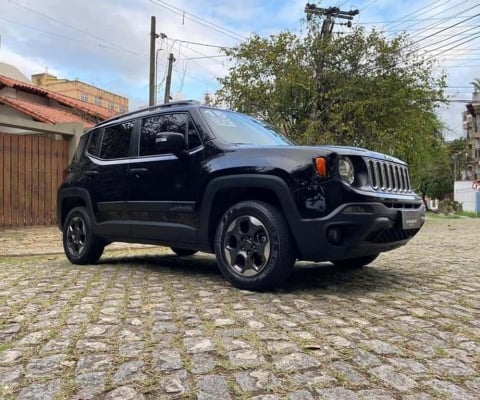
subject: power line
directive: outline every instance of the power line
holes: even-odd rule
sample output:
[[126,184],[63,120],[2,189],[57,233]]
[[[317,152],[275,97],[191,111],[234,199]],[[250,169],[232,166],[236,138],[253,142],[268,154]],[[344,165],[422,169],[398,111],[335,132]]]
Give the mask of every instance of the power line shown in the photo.
[[11,3],[19,7],[41,16],[54,22],[77,32],[88,36],[122,50],[138,56],[145,56],[133,50],[129,49],[98,36],[82,29],[76,27],[72,25],[68,25],[61,21],[49,15],[20,3],[13,0],[7,0]]
[[[428,9],[440,0],[437,0],[432,3],[418,9],[408,14],[407,13],[404,17],[403,16],[399,22],[392,27],[395,27],[401,25],[405,22],[412,22],[413,20],[408,17],[415,15],[420,16],[426,13],[427,11],[418,14],[418,12],[423,10]],[[428,11],[431,11],[448,2],[450,0],[445,0],[444,2],[439,5],[436,6],[430,10]]]
[[27,25],[26,24],[11,20],[0,16],[0,19],[10,23],[30,29],[35,31],[54,36],[64,39],[81,43],[85,43],[83,41],[79,39],[73,38],[56,33],[51,32],[31,26]]
[[180,40],[176,39],[178,41],[185,43],[202,46],[207,47],[223,49],[232,49],[232,47],[228,47],[224,46],[216,45],[209,44],[196,42],[184,40]]
[[[424,40],[432,38],[432,37],[437,35],[440,33],[444,32],[457,26],[463,23],[464,22],[468,21],[477,17],[480,16],[480,13],[477,13],[476,15],[469,17],[465,19],[447,27],[439,31],[434,33],[431,35],[418,40],[413,43],[413,45],[415,45],[423,41]],[[471,28],[467,30],[471,30],[473,28]],[[476,7],[480,5],[475,6]]]
[[444,50],[441,52],[435,55],[435,57],[437,57],[442,54],[461,45],[472,41],[480,37],[480,34],[478,34],[478,35],[468,40],[463,41],[465,42],[460,43],[457,45]]
[[149,0],[153,3],[168,10],[173,13],[177,15],[181,16],[199,24],[223,34],[237,40],[243,40],[247,39],[247,38],[233,31],[190,13],[187,12],[164,1],[160,0]]
[[[478,33],[479,32],[474,32],[476,33],[471,33],[462,37],[459,37],[459,35],[454,35],[456,36],[451,35],[446,39],[441,40],[431,43],[429,43],[415,50],[419,51],[427,48],[429,52],[433,52],[437,49],[431,49],[431,47],[440,43],[443,43],[438,49],[462,40]],[[470,28],[466,31],[474,30],[472,29],[478,29],[478,27],[473,27],[475,28]],[[458,37],[455,41],[450,41],[455,38]]]
[[[446,4],[450,3],[450,1],[449,0],[445,0],[445,1],[441,3],[430,9],[428,9],[417,15],[419,16],[424,15],[428,12],[430,12]],[[445,9],[434,14],[430,14],[426,20],[428,21],[437,20],[445,20],[445,18],[433,18],[444,13]],[[405,31],[416,25],[416,23],[414,23],[404,28]],[[464,0],[459,3],[455,6],[458,6],[471,0]],[[415,20],[411,20],[409,21],[403,21],[406,22],[415,22]]]

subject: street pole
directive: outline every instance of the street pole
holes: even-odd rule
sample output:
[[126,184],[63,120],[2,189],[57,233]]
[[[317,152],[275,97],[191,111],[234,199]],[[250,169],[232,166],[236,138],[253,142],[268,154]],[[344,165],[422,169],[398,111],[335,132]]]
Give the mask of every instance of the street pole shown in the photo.
[[149,106],[153,106],[155,102],[155,42],[158,37],[159,37],[156,33],[156,17],[151,15],[151,22],[150,45],[150,58],[149,81]]
[[[336,7],[323,8],[318,7],[314,4],[307,3],[304,11],[307,16],[307,20],[310,21],[312,16],[325,16],[321,28],[320,35],[315,42],[320,49],[323,42],[329,39],[333,30],[335,22],[335,18],[339,18],[348,20],[347,26],[351,27],[351,21],[355,15],[359,14],[359,10],[343,11]],[[315,76],[317,96],[322,91],[322,79],[325,60],[323,54],[320,59],[317,59],[315,67]],[[318,116],[318,105],[316,99],[312,104],[310,112],[310,118],[313,120],[317,120]]]
[[174,64],[175,60],[173,53],[170,53],[168,63],[168,70],[166,80],[165,92],[164,101],[165,104],[169,102],[170,98],[170,91],[172,74],[173,62]]

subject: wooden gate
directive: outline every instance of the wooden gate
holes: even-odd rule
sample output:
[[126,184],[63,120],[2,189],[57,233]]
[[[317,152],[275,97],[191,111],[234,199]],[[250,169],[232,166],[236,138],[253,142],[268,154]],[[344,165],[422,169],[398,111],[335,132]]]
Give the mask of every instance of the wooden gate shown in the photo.
[[58,140],[52,135],[15,135],[0,133],[0,227],[10,227],[40,225],[53,225],[56,221],[56,196],[57,190],[62,180],[63,170],[67,167],[68,159],[68,143],[65,139]]

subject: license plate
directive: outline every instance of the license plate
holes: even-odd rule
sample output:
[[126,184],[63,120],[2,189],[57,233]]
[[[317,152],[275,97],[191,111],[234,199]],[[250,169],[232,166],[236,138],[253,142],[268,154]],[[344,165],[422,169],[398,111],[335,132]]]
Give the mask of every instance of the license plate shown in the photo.
[[414,210],[403,210],[402,213],[402,225],[403,229],[416,229],[420,228],[423,224],[424,220],[424,216],[421,212]]

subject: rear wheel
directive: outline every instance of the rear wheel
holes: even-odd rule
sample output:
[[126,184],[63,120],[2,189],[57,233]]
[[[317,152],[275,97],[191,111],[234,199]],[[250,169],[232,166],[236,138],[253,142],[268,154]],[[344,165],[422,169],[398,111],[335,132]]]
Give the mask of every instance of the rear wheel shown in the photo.
[[235,286],[243,289],[256,290],[268,289],[280,285],[288,278],[294,265],[296,257],[289,230],[284,218],[276,208],[269,204],[258,201],[244,201],[235,205],[225,212],[219,223],[216,233],[214,247],[218,264],[223,276]]
[[336,260],[331,262],[337,267],[344,268],[360,268],[371,263],[372,262],[380,255],[378,254],[368,256],[341,260]]
[[195,254],[199,251],[195,250],[188,249],[173,247],[171,247],[171,249],[176,255],[181,256],[190,256]]
[[68,214],[63,225],[63,245],[66,256],[72,264],[92,264],[98,261],[102,254],[105,246],[105,242],[94,234],[92,228],[92,223],[85,207],[74,207]]

